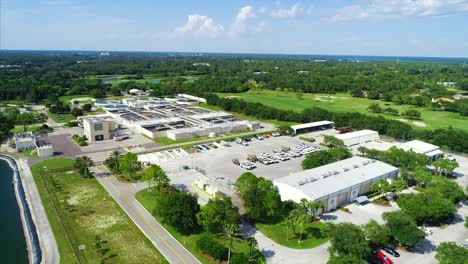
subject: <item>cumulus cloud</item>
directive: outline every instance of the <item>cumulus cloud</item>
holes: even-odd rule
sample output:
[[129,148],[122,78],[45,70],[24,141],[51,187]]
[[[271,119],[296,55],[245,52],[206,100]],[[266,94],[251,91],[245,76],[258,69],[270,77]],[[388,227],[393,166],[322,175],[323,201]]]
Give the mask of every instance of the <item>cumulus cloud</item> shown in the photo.
[[174,32],[176,36],[187,36],[206,37],[215,38],[224,32],[224,26],[215,23],[213,18],[206,16],[197,14],[193,14],[188,16],[187,21],[183,26],[176,28]]
[[236,16],[234,23],[231,25],[229,34],[233,36],[248,33],[250,30],[251,25],[249,24],[252,19],[256,18],[256,15],[253,7],[251,6],[245,6],[241,8],[240,9]]
[[298,16],[302,10],[302,9],[298,3],[295,4],[288,8],[284,8],[278,7],[272,11],[271,15],[274,17],[281,18],[294,18]]
[[330,18],[334,21],[344,21],[370,19],[381,19],[399,17],[411,17],[434,16],[443,16],[461,13],[468,13],[468,0],[368,0],[362,4],[358,4],[352,5],[338,9],[335,15]]

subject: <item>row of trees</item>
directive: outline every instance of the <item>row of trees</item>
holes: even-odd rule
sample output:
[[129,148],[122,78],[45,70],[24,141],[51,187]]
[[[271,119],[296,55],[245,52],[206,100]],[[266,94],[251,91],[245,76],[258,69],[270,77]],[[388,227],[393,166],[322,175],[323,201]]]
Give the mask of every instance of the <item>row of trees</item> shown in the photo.
[[351,152],[347,149],[343,147],[338,147],[336,148],[332,148],[327,150],[323,150],[319,151],[306,155],[305,159],[302,162],[302,168],[305,170],[310,169],[321,166],[338,161],[352,157]]
[[144,175],[144,171],[142,169],[142,164],[138,161],[138,157],[135,153],[129,152],[123,155],[117,150],[112,152],[108,158],[103,163],[115,174],[121,175],[130,180],[138,180]]
[[[398,116],[399,114],[398,110],[395,109],[390,107],[384,108],[383,108],[377,103],[371,103],[373,104],[369,105],[368,110],[375,113],[381,113]],[[410,119],[420,119],[422,114],[418,111],[414,109],[409,109],[401,113],[401,115]]]

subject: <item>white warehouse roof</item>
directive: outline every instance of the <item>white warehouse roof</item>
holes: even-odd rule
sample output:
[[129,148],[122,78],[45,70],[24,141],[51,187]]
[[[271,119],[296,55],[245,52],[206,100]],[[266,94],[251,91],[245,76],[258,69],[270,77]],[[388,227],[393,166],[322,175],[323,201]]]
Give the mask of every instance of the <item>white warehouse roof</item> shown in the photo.
[[334,122],[323,120],[325,121],[321,121],[315,122],[302,124],[290,126],[294,130],[307,128],[321,126],[325,125],[329,125],[334,124]]
[[341,140],[344,140],[356,138],[363,137],[371,135],[378,135],[378,133],[377,131],[369,130],[359,130],[361,131],[350,132],[348,133],[335,135],[335,137]]
[[276,186],[285,185],[294,190],[294,194],[287,195],[297,197],[296,201],[302,198],[307,198],[311,200],[319,199],[331,194],[335,193],[369,181],[374,180],[387,176],[392,173],[398,172],[398,168],[382,162],[362,157],[353,157],[347,159],[315,168],[296,173],[277,179],[273,181]]
[[421,141],[417,140],[413,140],[408,142],[407,142],[400,145],[400,148],[406,151],[412,150],[413,151],[417,153],[424,154],[436,154],[441,153],[441,152],[438,146]]

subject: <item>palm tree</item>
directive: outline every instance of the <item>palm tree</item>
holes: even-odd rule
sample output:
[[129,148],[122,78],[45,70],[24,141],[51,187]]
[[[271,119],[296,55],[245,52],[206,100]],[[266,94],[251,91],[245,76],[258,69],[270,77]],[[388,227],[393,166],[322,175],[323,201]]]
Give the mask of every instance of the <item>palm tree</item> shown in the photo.
[[397,195],[399,195],[404,189],[408,188],[408,184],[407,181],[400,177],[395,180],[394,180],[393,184],[392,184],[396,191]]
[[315,220],[316,218],[317,211],[321,209],[324,209],[324,205],[323,201],[319,200],[314,200],[316,201],[312,201],[311,206],[310,204],[313,215],[312,220]]
[[254,254],[253,256],[254,251],[252,250],[257,249],[257,244],[258,246],[257,240],[253,237],[249,237],[248,236],[247,241],[249,245],[249,260],[250,262],[251,260],[252,262]]
[[228,257],[227,264],[229,264],[230,260],[231,252],[233,245],[233,241],[239,238],[243,235],[240,232],[239,225],[235,223],[225,223],[223,226],[223,232],[221,233],[221,237],[222,237],[228,241]]
[[90,157],[86,156],[82,156],[75,159],[74,167],[77,169],[80,175],[86,178],[90,178],[92,177],[92,173],[90,172],[89,167],[94,166],[94,162],[92,161]]
[[295,232],[295,220],[290,217],[289,217],[284,220],[283,224],[286,228],[286,240],[288,241],[290,237],[290,231],[292,231],[293,236]]
[[113,172],[118,172],[118,166],[120,161],[121,153],[117,150],[116,150],[111,153],[110,158]]
[[303,231],[304,231],[304,226],[305,222],[309,220],[309,215],[302,210],[296,209],[295,209],[290,212],[290,216],[294,221],[297,224],[299,224],[300,228],[299,243],[301,243]]

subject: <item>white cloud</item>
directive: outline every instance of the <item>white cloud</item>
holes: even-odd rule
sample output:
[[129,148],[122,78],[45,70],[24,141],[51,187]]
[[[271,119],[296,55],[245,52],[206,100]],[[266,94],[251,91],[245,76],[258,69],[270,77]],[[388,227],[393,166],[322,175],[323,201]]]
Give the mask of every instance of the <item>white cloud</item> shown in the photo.
[[213,18],[206,16],[197,14],[193,14],[188,16],[187,22],[182,26],[176,28],[174,32],[176,36],[187,36],[206,37],[215,38],[224,32],[224,27],[214,22]]
[[302,10],[302,9],[298,3],[295,4],[288,8],[284,8],[278,7],[272,11],[271,15],[274,17],[281,18],[294,18],[298,16]]
[[380,19],[400,17],[442,16],[450,15],[460,13],[468,13],[468,0],[368,0],[361,4],[352,5],[338,9],[335,15],[330,18],[334,21],[362,20],[367,19]]
[[232,24],[230,28],[230,32],[229,32],[231,36],[239,35],[249,33],[251,25],[249,23],[253,18],[257,18],[253,7],[251,6],[245,6],[241,8],[236,16],[234,23]]

